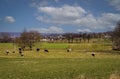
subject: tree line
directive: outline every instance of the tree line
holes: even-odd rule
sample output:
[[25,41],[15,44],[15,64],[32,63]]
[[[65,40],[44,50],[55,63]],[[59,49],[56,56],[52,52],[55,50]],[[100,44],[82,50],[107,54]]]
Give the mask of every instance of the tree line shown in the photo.
[[[58,37],[58,34],[56,37],[55,35],[51,37],[52,36],[48,36],[47,39],[58,40],[64,41],[62,40],[67,40],[68,43],[73,43],[75,41],[76,43],[80,43],[82,39],[84,42],[88,42],[88,44],[90,40],[94,38],[105,38],[107,35],[107,38],[112,39],[110,40],[114,42],[113,43],[117,48],[118,49],[120,50],[120,20],[116,25],[116,26],[113,30],[113,31],[104,32],[98,33],[89,33],[85,32],[75,33],[68,33],[60,34],[62,35]],[[41,39],[45,37],[43,36],[37,31],[28,31],[24,30],[21,34],[20,37],[16,37],[16,38],[11,37],[9,33],[4,32],[0,33],[0,42],[3,43],[7,43],[11,42],[15,43],[20,47],[23,49],[25,49],[25,47],[29,47],[31,51],[32,49],[32,48],[36,42],[40,42]]]

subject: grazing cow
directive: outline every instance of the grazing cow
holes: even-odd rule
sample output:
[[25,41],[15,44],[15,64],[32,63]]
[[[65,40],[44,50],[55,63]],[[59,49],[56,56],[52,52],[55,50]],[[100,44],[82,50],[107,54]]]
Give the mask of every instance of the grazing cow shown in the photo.
[[21,56],[25,56],[22,54],[22,51],[19,51],[19,53]]
[[95,54],[94,53],[90,54],[94,57],[95,57]]
[[48,52],[50,52],[46,49],[43,51]]
[[71,52],[72,50],[70,47],[68,50],[67,48],[67,52]]
[[19,48],[19,52],[20,51],[23,49]]
[[7,49],[6,52],[7,56],[9,52]]
[[40,48],[37,48],[36,51],[40,51]]
[[19,54],[22,54],[22,51],[19,51]]
[[24,56],[22,53],[21,56]]

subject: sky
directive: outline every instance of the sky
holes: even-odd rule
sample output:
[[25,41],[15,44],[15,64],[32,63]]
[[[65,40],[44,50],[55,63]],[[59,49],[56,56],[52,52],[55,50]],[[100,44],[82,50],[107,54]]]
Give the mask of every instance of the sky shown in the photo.
[[0,0],[0,32],[21,32],[26,29],[26,30],[30,31],[33,30],[38,31],[41,33],[70,33],[89,32],[104,32],[113,30],[115,27],[117,22],[120,21],[120,0]]

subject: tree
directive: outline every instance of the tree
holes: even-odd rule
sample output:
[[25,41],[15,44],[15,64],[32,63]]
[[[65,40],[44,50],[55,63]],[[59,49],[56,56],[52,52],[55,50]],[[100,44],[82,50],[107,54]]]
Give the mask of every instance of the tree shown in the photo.
[[88,41],[88,44],[91,38],[91,34],[87,34],[86,37]]
[[31,51],[32,49],[32,48],[34,45],[35,44],[33,43],[40,42],[40,36],[41,36],[39,32],[35,31],[31,31],[27,32],[28,31],[25,31],[21,33],[21,36],[17,39],[17,43],[24,51],[25,47],[29,47],[30,49]]
[[113,31],[113,39],[114,45],[117,50],[120,50],[120,21],[119,21],[116,26],[114,30]]
[[1,32],[3,33],[0,33],[0,42],[2,42],[7,43],[12,41],[9,33],[5,32]]
[[65,36],[68,41],[68,43],[73,43],[73,33],[66,33]]

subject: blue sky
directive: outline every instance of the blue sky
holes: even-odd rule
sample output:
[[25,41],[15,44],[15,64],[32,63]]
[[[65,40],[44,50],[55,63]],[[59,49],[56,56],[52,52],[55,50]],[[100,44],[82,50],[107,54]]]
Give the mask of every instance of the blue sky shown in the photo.
[[41,33],[57,33],[76,32],[74,33],[81,32],[103,32],[112,30],[116,25],[116,24],[120,19],[120,0],[0,0],[0,32],[21,32],[25,29],[30,30],[36,30],[40,32]]

